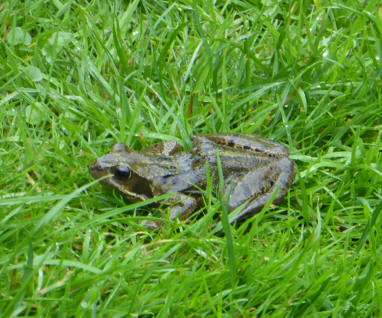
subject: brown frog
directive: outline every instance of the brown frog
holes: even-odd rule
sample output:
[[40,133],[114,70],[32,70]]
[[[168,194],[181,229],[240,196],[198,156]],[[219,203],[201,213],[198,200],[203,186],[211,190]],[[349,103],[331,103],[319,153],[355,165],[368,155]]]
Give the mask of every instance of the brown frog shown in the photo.
[[[277,203],[285,196],[295,177],[295,170],[294,163],[288,157],[288,151],[284,146],[261,137],[255,135],[241,134],[213,134],[211,135],[200,135],[191,137],[193,146],[192,150],[185,152],[179,152],[180,146],[176,141],[172,141],[156,144],[148,148],[143,152],[139,152],[129,149],[125,144],[117,144],[113,146],[110,153],[97,159],[89,168],[91,175],[96,179],[109,175],[113,175],[100,182],[118,191],[131,201],[142,201],[170,192],[174,193],[173,198],[166,203],[171,205],[170,212],[170,219],[185,219],[196,209],[206,183],[206,162],[208,162],[215,186],[219,181],[217,175],[217,152],[219,153],[225,184],[223,195],[229,194],[228,207],[230,212],[244,203],[243,209],[232,219],[231,223],[239,219],[246,218],[259,211],[278,190],[273,203]],[[150,222],[145,224],[149,229],[158,227],[159,223]]]

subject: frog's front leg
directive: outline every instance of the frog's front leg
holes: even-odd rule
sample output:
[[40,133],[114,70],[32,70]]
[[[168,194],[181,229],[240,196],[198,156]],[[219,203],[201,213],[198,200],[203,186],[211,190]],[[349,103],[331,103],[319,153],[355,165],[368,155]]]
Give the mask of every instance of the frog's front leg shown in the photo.
[[237,220],[247,218],[260,211],[276,191],[278,191],[273,202],[275,204],[281,201],[287,192],[289,187],[293,181],[295,174],[295,170],[294,163],[288,158],[283,158],[266,166],[255,169],[247,173],[230,188],[227,186],[224,193],[227,194],[231,190],[229,201],[229,210],[232,211],[243,203],[248,202],[244,209],[230,221],[233,223]]
[[[177,193],[165,203],[170,205],[174,204],[170,209],[170,220],[172,221],[178,218],[180,220],[184,220],[190,215],[194,212],[197,206],[197,200],[194,198],[181,193]],[[160,228],[164,224],[161,222],[149,221],[143,224],[147,228],[154,230]],[[164,214],[163,218],[167,217]]]

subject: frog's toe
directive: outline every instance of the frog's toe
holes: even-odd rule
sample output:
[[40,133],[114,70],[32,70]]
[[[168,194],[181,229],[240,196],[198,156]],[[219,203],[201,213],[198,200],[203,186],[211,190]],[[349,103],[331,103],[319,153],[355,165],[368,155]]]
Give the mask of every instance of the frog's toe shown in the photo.
[[145,221],[147,222],[143,222],[140,224],[150,230],[157,230],[164,225],[163,224],[163,223],[152,221]]

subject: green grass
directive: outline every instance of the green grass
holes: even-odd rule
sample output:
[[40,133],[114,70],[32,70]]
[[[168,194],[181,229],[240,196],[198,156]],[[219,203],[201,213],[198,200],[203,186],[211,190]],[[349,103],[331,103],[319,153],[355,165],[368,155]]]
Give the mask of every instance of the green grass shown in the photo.
[[[382,4],[378,1],[249,1],[89,1],[8,1],[0,6],[0,317],[376,317],[382,315],[382,140],[382,80]],[[214,190],[208,187],[205,199],[204,217],[181,224],[168,224],[158,232],[150,232],[139,226],[136,221],[159,211],[144,204],[129,205],[116,194],[93,182],[87,167],[96,157],[106,153],[115,142],[124,142],[138,151],[158,141],[176,139],[188,150],[190,146],[190,135],[214,132],[238,132],[258,134],[287,145],[298,168],[296,179],[285,200],[277,207],[268,208],[241,225],[230,227],[231,236],[211,231],[212,217],[223,210]]]

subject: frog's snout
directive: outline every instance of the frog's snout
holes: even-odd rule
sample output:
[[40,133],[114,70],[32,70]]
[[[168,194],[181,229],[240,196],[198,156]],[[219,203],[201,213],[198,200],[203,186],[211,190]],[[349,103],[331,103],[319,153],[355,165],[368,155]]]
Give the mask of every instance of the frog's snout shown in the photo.
[[104,162],[98,158],[98,159],[94,161],[92,165],[89,167],[89,171],[93,178],[97,179],[102,177],[110,173],[112,167],[108,164]]

